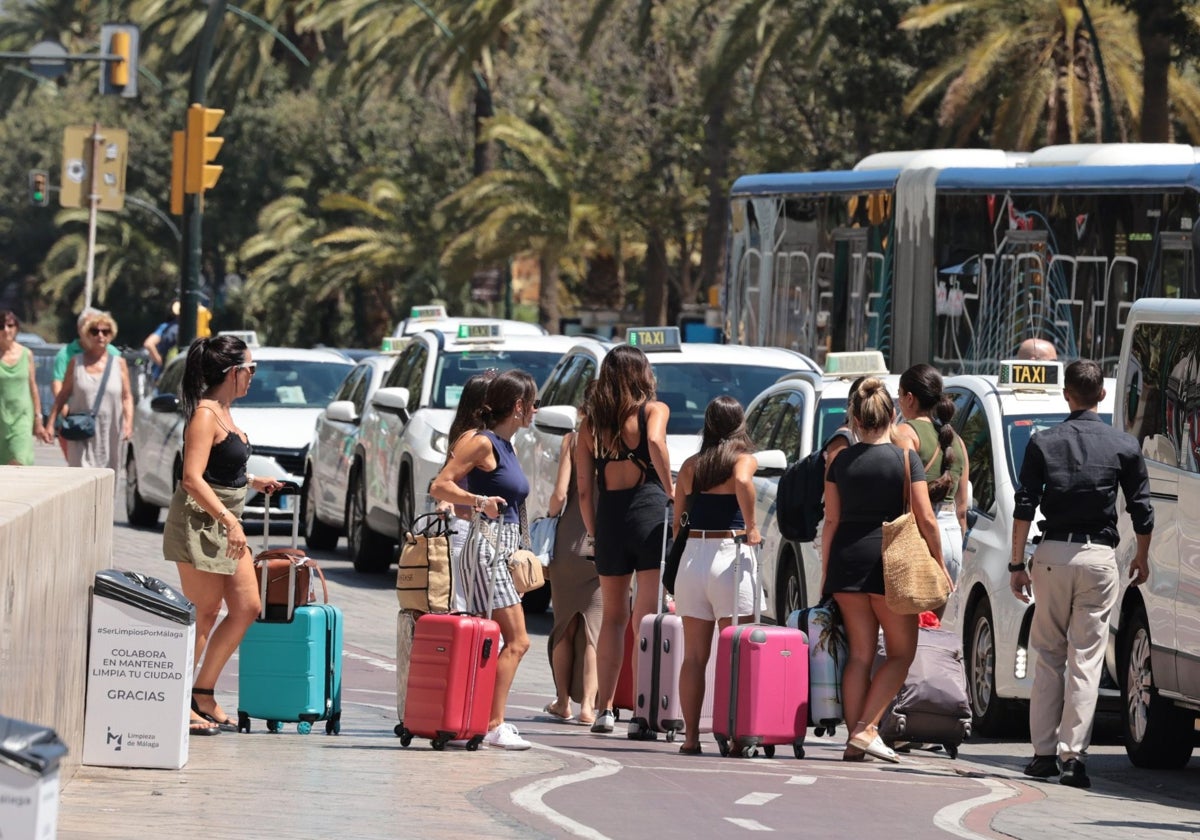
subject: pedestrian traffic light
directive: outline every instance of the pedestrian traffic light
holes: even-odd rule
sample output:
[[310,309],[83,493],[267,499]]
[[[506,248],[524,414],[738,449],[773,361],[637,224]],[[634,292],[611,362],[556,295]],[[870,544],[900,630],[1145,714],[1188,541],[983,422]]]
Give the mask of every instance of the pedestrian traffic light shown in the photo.
[[103,94],[116,94],[128,98],[137,96],[138,55],[139,47],[139,30],[137,26],[128,24],[105,24],[101,26],[100,47],[102,54],[112,57],[105,60],[100,75],[99,91]]
[[31,205],[44,207],[49,205],[49,194],[48,173],[44,170],[31,170],[29,173],[29,192]]
[[175,131],[172,135],[172,173],[170,191],[170,212],[175,215],[182,215],[184,208],[184,177],[186,150],[186,135],[184,131]]
[[224,167],[208,163],[216,157],[224,142],[224,138],[208,136],[214,131],[224,115],[224,110],[207,108],[193,102],[187,111],[186,142],[185,190],[189,194],[202,193],[216,184]]

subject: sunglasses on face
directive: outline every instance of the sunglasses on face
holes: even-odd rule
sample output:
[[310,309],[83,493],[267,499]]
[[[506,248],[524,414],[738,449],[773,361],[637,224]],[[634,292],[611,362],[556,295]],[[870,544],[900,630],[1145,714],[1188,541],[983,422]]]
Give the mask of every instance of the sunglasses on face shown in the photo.
[[257,365],[254,361],[249,363],[245,363],[229,366],[222,370],[222,374],[226,373],[231,370],[245,370],[252,376],[255,374]]
[[111,328],[101,327],[93,327],[88,330],[89,334],[94,337],[102,335],[112,336],[113,331]]
[[18,324],[14,322],[7,322],[3,325],[7,330],[7,328],[16,329],[18,328]]

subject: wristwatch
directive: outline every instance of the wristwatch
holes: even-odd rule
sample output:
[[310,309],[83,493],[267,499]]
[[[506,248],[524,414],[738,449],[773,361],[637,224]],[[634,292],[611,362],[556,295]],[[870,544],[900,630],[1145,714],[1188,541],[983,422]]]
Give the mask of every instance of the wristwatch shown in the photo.
[[1024,563],[1010,563],[1008,566],[1008,571],[1011,573],[1026,571],[1026,567]]

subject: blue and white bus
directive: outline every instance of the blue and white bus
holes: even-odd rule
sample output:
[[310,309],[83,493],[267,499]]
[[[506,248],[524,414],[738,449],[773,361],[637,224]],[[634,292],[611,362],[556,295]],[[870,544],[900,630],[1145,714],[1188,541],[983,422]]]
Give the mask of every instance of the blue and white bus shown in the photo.
[[875,348],[883,351],[892,371],[929,360],[947,373],[994,373],[1026,337],[1044,337],[1055,343],[1061,357],[1090,356],[1114,371],[1127,311],[1141,296],[1200,298],[1196,259],[1200,252],[1200,149],[1178,144],[1106,144],[1049,147],[1024,155],[992,150],[933,150],[872,155],[851,171],[753,175],[739,178],[732,188],[725,298],[725,329],[730,343],[783,346],[820,360],[828,352]]

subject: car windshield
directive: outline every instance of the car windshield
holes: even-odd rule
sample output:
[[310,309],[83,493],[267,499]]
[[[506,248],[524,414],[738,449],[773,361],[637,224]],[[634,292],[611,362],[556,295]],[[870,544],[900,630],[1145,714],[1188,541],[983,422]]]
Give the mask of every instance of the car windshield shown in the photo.
[[[1019,473],[1026,449],[1033,434],[1060,424],[1068,417],[1066,412],[1059,414],[1046,414],[1030,416],[1004,416],[1004,432],[1010,470],[1014,484],[1018,482]],[[1112,425],[1112,413],[1100,413],[1100,418],[1106,423]]]
[[434,375],[431,407],[443,409],[453,409],[457,407],[465,383],[471,376],[493,369],[500,371],[518,369],[528,372],[540,387],[562,356],[561,352],[524,350],[514,351],[499,349],[481,349],[443,352],[438,358]]
[[732,396],[744,407],[760,393],[793,368],[769,367],[757,365],[734,365],[709,362],[655,364],[652,358],[651,363],[655,374],[657,398],[671,409],[666,433],[673,435],[697,434],[702,431],[705,410],[712,399],[724,395]]
[[346,363],[279,359],[256,360],[256,370],[246,395],[237,401],[238,408],[325,408],[353,365]]

